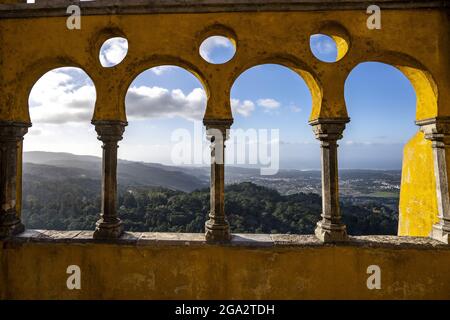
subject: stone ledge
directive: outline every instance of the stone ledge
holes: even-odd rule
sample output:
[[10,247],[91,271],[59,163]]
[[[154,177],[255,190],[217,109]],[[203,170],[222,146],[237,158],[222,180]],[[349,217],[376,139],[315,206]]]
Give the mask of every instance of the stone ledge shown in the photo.
[[400,249],[411,248],[424,250],[431,249],[439,249],[450,250],[450,246],[444,244],[430,238],[416,237],[382,236],[362,236],[350,237],[350,242],[335,244],[324,244],[318,240],[315,236],[311,235],[267,234],[233,234],[232,241],[227,244],[207,244],[203,234],[197,233],[126,232],[121,238],[114,240],[99,240],[93,239],[93,231],[66,231],[44,230],[26,230],[25,232],[14,237],[2,240],[4,246],[10,246],[19,245],[25,243],[49,243],[72,244],[109,244],[135,246],[213,246],[236,247],[254,247],[258,248],[277,247],[328,247],[332,246],[349,247],[383,248]]
[[[36,4],[19,3],[13,4],[0,4],[0,18],[16,18],[62,16],[67,16],[66,10],[68,5],[77,3],[82,9],[83,15],[141,14],[158,13],[203,13],[226,12],[303,11],[334,10],[365,10],[371,3],[367,1],[357,0],[151,0],[100,0],[85,2],[62,0],[37,0]],[[383,9],[412,9],[449,8],[449,3],[445,0],[379,0],[375,2]]]

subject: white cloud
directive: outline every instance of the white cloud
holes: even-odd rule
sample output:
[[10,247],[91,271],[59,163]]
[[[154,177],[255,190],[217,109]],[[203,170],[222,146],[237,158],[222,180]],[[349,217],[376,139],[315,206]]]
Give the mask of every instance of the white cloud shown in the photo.
[[239,99],[231,99],[231,104],[232,112],[243,116],[246,117],[250,116],[251,114],[255,109],[255,103],[250,100],[245,100],[241,102]]
[[126,57],[128,50],[128,42],[125,38],[116,37],[107,40],[102,46],[99,57],[102,66],[106,67],[110,67],[114,66],[118,64]]
[[101,156],[101,144],[94,129],[94,126],[89,123],[77,124],[56,125],[41,123],[34,123],[25,136],[24,145],[24,151],[41,151],[62,152],[66,152],[78,154],[87,154]]
[[[94,110],[96,94],[94,85],[82,70],[73,68],[61,68],[49,72],[36,83],[31,92],[29,101],[31,118],[34,123],[55,124],[90,124]],[[152,118],[171,118],[178,117],[190,120],[199,120],[203,118],[207,102],[206,95],[203,89],[195,88],[190,92],[186,93],[179,89],[171,90],[155,86],[151,87],[143,85],[130,88],[127,94],[125,103],[129,120],[138,120]],[[231,105],[233,113],[244,117],[250,116],[255,110],[257,105],[268,110],[276,109],[281,106],[280,102],[269,98],[256,100],[256,103],[250,100],[231,99]]]
[[[90,123],[94,110],[96,95],[94,85],[73,68],[65,68],[51,71],[39,80],[32,89],[30,96],[30,112],[32,121],[36,123],[57,124],[72,123]],[[130,88],[127,94],[126,100],[127,114],[130,120],[149,118],[171,118],[177,116],[191,120],[202,120],[206,106],[206,96],[203,89],[197,88],[186,94],[180,89],[173,90],[157,87],[140,86]]]
[[33,128],[31,129],[30,129],[27,135],[28,136],[39,136],[43,134],[43,133],[42,129],[39,129]]
[[89,123],[93,114],[95,104],[96,94],[94,86],[83,73],[79,69],[71,68],[61,68],[49,72],[37,81],[30,94],[29,100],[30,108],[30,114],[32,122],[52,124],[57,124],[79,122],[84,122]]
[[261,99],[257,100],[257,105],[264,108],[268,110],[273,110],[279,108],[281,105],[281,103],[273,99],[267,98],[265,99]]
[[[364,146],[381,145],[385,143],[379,143],[371,141],[360,141],[348,140],[344,142],[346,143],[344,144],[351,146]],[[391,142],[390,142],[386,144],[396,144]]]
[[177,67],[171,66],[158,66],[150,69],[154,74],[158,75],[158,76],[170,71],[171,70]]
[[126,98],[127,116],[132,120],[148,118],[172,118],[176,116],[191,120],[202,120],[206,106],[206,96],[204,90],[200,88],[196,88],[186,95],[180,89],[170,90],[158,87],[153,87],[142,86],[138,87],[131,87],[128,92]]
[[213,36],[208,38],[201,44],[200,49],[200,55],[207,61],[213,62],[215,61],[211,61],[211,55],[213,51],[214,50],[220,48],[230,49],[234,49],[234,45],[232,43],[228,38],[221,36]]

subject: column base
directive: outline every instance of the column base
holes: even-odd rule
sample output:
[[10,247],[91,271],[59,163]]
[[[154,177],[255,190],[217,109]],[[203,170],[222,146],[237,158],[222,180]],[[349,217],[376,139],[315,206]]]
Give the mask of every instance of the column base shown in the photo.
[[434,224],[430,236],[432,238],[441,242],[446,243],[444,244],[449,244],[449,239],[450,241],[449,235],[449,231],[444,230],[443,225],[439,224]]
[[20,219],[16,216],[15,212],[13,213],[8,213],[0,216],[0,238],[10,237],[11,236],[16,235],[25,231],[25,226],[22,224]]
[[100,219],[96,224],[96,230],[94,231],[93,238],[96,239],[115,239],[120,238],[123,233],[123,228],[122,221],[118,220],[114,222],[107,222],[102,220],[104,219]]
[[321,221],[319,221],[315,230],[315,234],[316,236],[320,241],[328,243],[329,242],[343,242],[348,241],[348,236],[346,230],[346,226],[342,224],[336,225],[329,224],[325,224]]
[[205,238],[207,242],[228,242],[231,240],[231,236],[230,229],[228,224],[221,225],[213,224],[209,219],[205,224]]

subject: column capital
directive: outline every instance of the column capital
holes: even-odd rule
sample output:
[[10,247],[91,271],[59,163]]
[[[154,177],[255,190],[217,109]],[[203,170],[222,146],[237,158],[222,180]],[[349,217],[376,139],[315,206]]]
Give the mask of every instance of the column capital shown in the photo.
[[23,140],[24,135],[28,132],[28,128],[31,127],[31,124],[22,122],[4,121],[0,121],[0,141],[19,141]]
[[98,139],[104,142],[109,142],[107,141],[116,142],[122,140],[123,134],[128,123],[123,121],[107,120],[103,120],[99,121],[92,121],[92,123],[95,127],[95,129],[98,135]]
[[433,147],[441,148],[450,145],[450,117],[436,117],[438,118],[433,118],[417,121],[416,122],[417,125],[420,126],[420,130],[424,133],[426,139],[433,142]]
[[232,120],[234,119],[204,119],[203,122],[207,130],[212,128],[217,129],[223,130],[225,131],[230,128],[234,121]]
[[234,120],[226,119],[225,120],[219,119],[214,120],[210,119],[208,120],[204,120],[204,124],[206,127],[206,136],[208,140],[212,143],[211,147],[213,148],[215,147],[215,143],[219,142],[223,142],[229,139],[229,130]]
[[321,118],[308,122],[313,127],[313,131],[317,139],[323,141],[336,141],[342,139],[342,135],[347,123],[351,120],[348,118]]

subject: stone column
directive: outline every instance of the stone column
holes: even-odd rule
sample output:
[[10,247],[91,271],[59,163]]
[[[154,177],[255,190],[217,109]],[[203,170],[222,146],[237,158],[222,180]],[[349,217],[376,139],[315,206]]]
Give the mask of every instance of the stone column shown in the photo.
[[342,138],[342,133],[349,118],[343,119],[320,119],[310,122],[316,137],[320,141],[321,145],[322,184],[322,219],[317,224],[315,231],[317,238],[324,242],[335,242],[346,241],[348,238],[345,225],[341,221],[339,198],[338,160],[337,153],[338,146],[337,141]]
[[205,224],[205,233],[206,241],[211,242],[228,242],[231,238],[230,229],[229,224],[226,219],[224,207],[224,176],[225,142],[228,138],[228,131],[232,123],[232,120],[205,120],[204,123],[207,130],[207,137],[211,144],[211,166],[210,199],[210,208],[209,219]]
[[0,210],[0,237],[8,237],[23,232],[25,228],[20,219],[17,205],[17,192],[18,160],[20,157],[19,152],[21,152],[20,146],[24,136],[28,130],[29,124],[13,122],[0,122]]
[[98,139],[102,141],[103,154],[102,157],[102,197],[100,218],[96,224],[96,229],[94,233],[94,238],[99,239],[112,239],[119,238],[123,232],[122,222],[117,215],[117,155],[118,143],[122,138],[123,133],[127,124],[126,122],[118,121],[93,121],[98,135]]
[[421,131],[425,133],[425,138],[433,142],[432,143],[434,164],[434,171],[436,184],[437,200],[439,222],[434,225],[430,236],[435,239],[445,243],[449,244],[450,222],[450,208],[449,185],[449,174],[448,170],[450,163],[450,117],[445,118],[438,118],[425,120],[417,122],[417,125],[421,126]]

